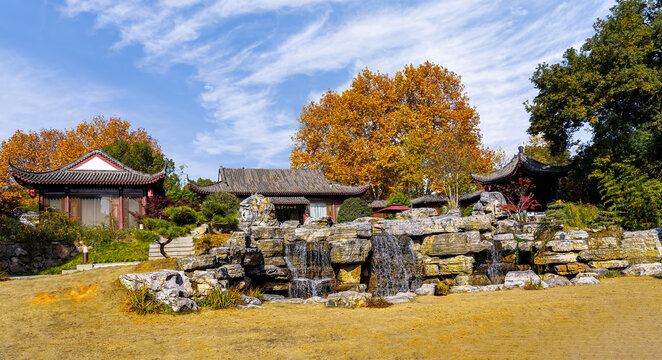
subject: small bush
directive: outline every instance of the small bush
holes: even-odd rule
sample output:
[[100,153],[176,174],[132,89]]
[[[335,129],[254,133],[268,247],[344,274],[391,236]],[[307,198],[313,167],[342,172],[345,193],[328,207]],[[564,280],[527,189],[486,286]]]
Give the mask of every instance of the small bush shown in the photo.
[[602,210],[594,205],[588,204],[556,201],[556,202],[548,204],[546,214],[548,219],[554,222],[570,228],[595,228],[607,230],[612,229],[618,226],[620,221],[614,212]]
[[526,290],[541,290],[543,289],[542,284],[542,280],[538,282],[537,283],[532,280],[534,279],[530,279],[529,281],[525,283],[523,289]]
[[473,208],[475,204],[473,204],[466,207],[462,210],[462,216],[466,217],[467,216],[471,216],[473,211]]
[[157,302],[145,287],[140,290],[130,290],[126,302],[126,306],[124,310],[127,312],[134,312],[139,315],[167,313],[171,312],[170,308],[164,304]]
[[194,240],[194,245],[195,253],[199,255],[206,253],[210,249],[216,247],[222,247],[229,238],[231,234],[218,234],[220,235],[212,234],[205,234]]
[[157,241],[160,237],[156,232],[148,230],[144,230],[142,231],[138,230],[134,230],[133,232],[132,230],[132,235],[135,240],[139,242],[144,242],[151,243]]
[[177,207],[169,207],[163,210],[163,214],[167,215],[173,223],[179,226],[183,226],[188,225],[195,224],[199,221],[198,215],[195,210],[187,206],[181,206]]
[[263,291],[258,288],[254,287],[250,287],[245,291],[245,295],[259,299],[262,302],[266,301],[265,300]]
[[385,300],[384,298],[376,296],[371,296],[373,297],[369,298],[366,304],[366,307],[371,308],[386,308],[391,306],[392,304]]
[[214,193],[209,195],[205,198],[205,202],[210,201],[226,205],[229,211],[239,211],[240,203],[239,199],[235,196],[229,193],[223,192]]
[[143,220],[143,224],[147,230],[154,230],[171,227],[171,224],[167,221],[162,219],[144,218]]
[[5,272],[2,270],[0,270],[0,281],[5,281],[9,280],[9,275]]
[[199,305],[205,307],[209,307],[214,310],[234,308],[241,303],[241,297],[242,293],[238,289],[232,288],[226,290],[220,288],[216,288],[209,291],[206,297],[200,301]]
[[349,222],[353,221],[358,218],[362,217],[373,216],[373,212],[366,202],[359,198],[353,197],[345,200],[339,209],[337,218],[339,223]]
[[440,296],[447,296],[449,293],[450,295],[450,286],[447,284],[443,282],[438,282],[435,288],[435,295]]
[[[239,205],[238,200],[234,201],[235,197],[230,194],[225,194],[233,197],[220,200],[225,202],[219,202],[212,200],[207,200],[202,204],[201,208],[204,218],[212,224],[218,230],[225,232],[235,230],[239,222],[239,218],[240,214],[238,209]],[[224,196],[216,196],[217,198]]]
[[389,198],[387,202],[388,205],[397,204],[404,206],[409,207],[411,206],[411,202],[409,198],[406,194],[398,193],[393,193]]

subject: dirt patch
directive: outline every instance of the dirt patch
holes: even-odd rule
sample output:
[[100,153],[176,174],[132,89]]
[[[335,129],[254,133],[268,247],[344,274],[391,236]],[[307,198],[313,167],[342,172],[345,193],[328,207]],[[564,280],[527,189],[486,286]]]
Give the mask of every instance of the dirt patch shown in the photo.
[[[53,278],[0,282],[0,343],[7,358],[75,358],[243,358],[286,358],[290,359],[331,358],[574,358],[661,358],[659,338],[662,333],[662,280],[650,277],[604,279],[601,284],[528,291],[518,290],[471,294],[454,294],[444,297],[417,297],[416,302],[375,309],[331,309],[318,305],[268,304],[264,310],[207,310],[185,315],[153,315],[139,316],[122,312],[121,294],[113,283],[119,274],[134,270],[129,267],[94,270]],[[31,301],[38,292],[58,294],[71,289],[78,289],[85,284],[98,284],[97,295],[82,301],[59,301],[49,306],[34,306]]]

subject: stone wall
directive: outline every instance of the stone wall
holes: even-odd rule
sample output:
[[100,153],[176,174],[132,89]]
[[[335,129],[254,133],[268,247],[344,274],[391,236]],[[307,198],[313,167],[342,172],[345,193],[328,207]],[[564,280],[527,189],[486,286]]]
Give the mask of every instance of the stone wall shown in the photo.
[[66,258],[74,255],[79,252],[75,246],[58,243],[28,243],[6,242],[0,242],[0,270],[12,275],[16,275],[35,272],[56,265]]

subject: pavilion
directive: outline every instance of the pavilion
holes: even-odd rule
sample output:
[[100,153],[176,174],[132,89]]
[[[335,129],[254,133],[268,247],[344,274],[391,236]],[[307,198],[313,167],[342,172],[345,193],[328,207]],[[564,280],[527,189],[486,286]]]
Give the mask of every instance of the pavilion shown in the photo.
[[300,169],[263,169],[225,168],[221,166],[218,172],[218,181],[213,184],[201,186],[189,181],[189,188],[197,194],[204,195],[220,192],[230,193],[242,200],[254,194],[260,194],[269,198],[276,208],[276,216],[279,221],[296,220],[302,222],[306,212],[312,217],[330,216],[335,222],[338,209],[344,200],[350,197],[362,196],[369,188],[369,184],[358,186],[343,185],[329,181],[320,170]]
[[9,163],[10,173],[16,182],[30,190],[30,195],[39,199],[39,210],[42,211],[46,208],[57,210],[65,213],[83,225],[116,225],[119,229],[136,228],[138,224],[130,212],[144,215],[144,208],[147,203],[147,198],[163,191],[163,181],[165,177],[165,168],[158,173],[148,174],[131,169],[101,150],[94,150],[82,156],[71,163],[54,170],[42,172],[34,172],[21,169]]

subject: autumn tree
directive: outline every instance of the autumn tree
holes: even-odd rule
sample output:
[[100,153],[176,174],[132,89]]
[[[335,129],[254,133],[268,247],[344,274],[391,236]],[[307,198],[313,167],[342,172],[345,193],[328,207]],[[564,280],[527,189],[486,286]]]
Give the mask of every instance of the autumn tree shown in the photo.
[[92,150],[102,148],[117,141],[125,141],[130,145],[137,142],[143,143],[155,153],[160,154],[161,150],[156,140],[151,137],[144,129],[132,129],[130,123],[115,117],[108,119],[99,116],[89,121],[83,121],[74,128],[62,130],[56,129],[46,129],[25,132],[18,130],[8,139],[3,141],[0,147],[0,186],[3,190],[0,194],[0,210],[6,213],[18,206],[21,201],[29,201],[26,190],[13,182],[9,173],[9,160],[14,166],[33,171],[45,171],[52,170],[65,165]]
[[[295,144],[290,158],[292,167],[321,169],[329,179],[345,184],[357,185],[371,182],[370,198],[384,198],[395,191],[402,191],[414,196],[437,190],[448,191],[448,180],[461,183],[454,187],[458,190],[473,190],[469,175],[471,171],[483,172],[491,170],[493,153],[481,145],[478,112],[470,106],[459,76],[440,66],[427,62],[416,67],[409,65],[392,77],[365,69],[354,80],[350,88],[341,94],[330,90],[318,101],[305,106],[299,118],[300,126],[293,139]],[[443,162],[448,158],[438,154],[450,148],[462,159],[462,168],[452,168],[457,174],[449,178],[446,172],[450,168]]]

